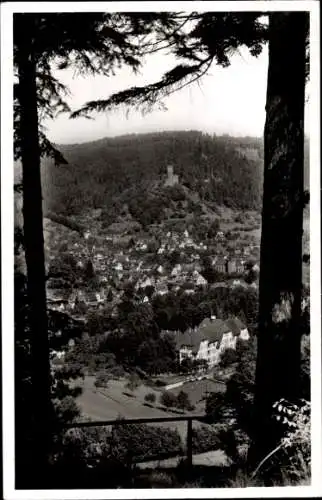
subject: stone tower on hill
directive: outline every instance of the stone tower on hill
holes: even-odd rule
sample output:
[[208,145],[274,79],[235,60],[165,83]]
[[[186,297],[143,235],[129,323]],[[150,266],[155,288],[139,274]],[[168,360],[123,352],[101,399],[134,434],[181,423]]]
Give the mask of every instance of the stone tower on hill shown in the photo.
[[174,185],[179,183],[179,179],[178,175],[174,174],[174,170],[172,165],[168,165],[167,168],[167,178],[164,185],[167,186],[174,186]]

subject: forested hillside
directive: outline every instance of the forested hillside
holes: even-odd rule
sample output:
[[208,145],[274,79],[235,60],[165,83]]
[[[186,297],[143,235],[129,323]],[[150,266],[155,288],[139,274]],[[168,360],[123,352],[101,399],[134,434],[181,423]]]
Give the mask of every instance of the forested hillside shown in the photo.
[[[263,142],[261,138],[220,136],[213,136],[195,131],[184,132],[176,131],[135,135],[135,134],[103,139],[87,143],[57,146],[67,159],[69,165],[55,166],[51,160],[43,159],[42,171],[44,207],[46,213],[51,212],[65,216],[82,213],[83,209],[103,208],[104,212],[114,212],[113,207],[126,203],[135,203],[148,193],[158,188],[154,181],[161,185],[167,174],[167,165],[172,164],[181,184],[199,195],[202,200],[237,209],[260,209],[262,186],[263,162]],[[309,187],[309,140],[305,142],[304,183],[307,190]],[[16,163],[15,174],[15,182],[20,178],[19,167]]]
[[56,167],[46,159],[43,166],[43,189],[46,208],[60,214],[70,215],[78,213],[84,208],[107,208],[122,195],[123,202],[127,201],[123,196],[131,186],[131,198],[136,188],[138,196],[142,196],[142,187],[146,188],[151,182],[165,178],[168,163],[173,165],[175,173],[179,175],[180,183],[198,193],[204,200],[238,209],[248,209],[259,208],[260,204],[262,177],[262,143],[261,139],[245,138],[233,138],[229,136],[212,136],[195,131],[183,132],[176,131],[135,135],[129,135],[113,138],[107,138],[93,142],[81,144],[58,146],[68,161],[68,165]]

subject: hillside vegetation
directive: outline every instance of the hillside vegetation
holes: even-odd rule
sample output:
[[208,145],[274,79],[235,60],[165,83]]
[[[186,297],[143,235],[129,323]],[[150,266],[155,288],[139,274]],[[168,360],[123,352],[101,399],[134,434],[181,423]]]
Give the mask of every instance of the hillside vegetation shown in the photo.
[[[55,221],[69,226],[71,222],[70,216],[79,216],[94,209],[101,209],[101,222],[107,227],[121,216],[146,225],[171,217],[183,217],[191,213],[212,215],[220,213],[223,207],[234,211],[247,210],[260,210],[263,179],[263,142],[261,138],[220,136],[206,134],[196,131],[176,131],[135,135],[127,135],[79,144],[57,146],[68,160],[68,165],[55,166],[51,160],[43,159],[42,172],[44,207],[44,215]],[[175,174],[179,175],[180,186],[165,189],[164,184],[167,173],[167,165],[173,165]],[[304,181],[305,189],[309,189],[309,140],[305,144]],[[15,163],[15,182],[19,182],[21,175],[21,165]],[[76,231],[84,228],[73,227]]]
[[160,185],[160,180],[165,178],[168,163],[173,165],[175,173],[179,175],[180,183],[190,191],[197,193],[202,200],[238,209],[258,209],[260,205],[262,177],[262,143],[260,139],[212,136],[191,130],[190,132],[167,132],[106,138],[98,141],[80,144],[58,146],[68,161],[68,165],[56,167],[50,160],[44,160],[43,171],[43,184],[45,209],[61,214],[70,215],[79,213],[85,208],[101,208],[109,210],[121,198],[123,203],[141,199],[151,187]]

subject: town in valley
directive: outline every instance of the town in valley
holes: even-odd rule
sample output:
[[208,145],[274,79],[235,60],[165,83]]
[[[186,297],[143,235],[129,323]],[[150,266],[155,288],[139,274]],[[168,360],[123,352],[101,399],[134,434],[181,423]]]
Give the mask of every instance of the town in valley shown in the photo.
[[[110,197],[103,192],[96,204],[90,202],[80,207],[60,210],[60,198],[64,192],[63,182],[55,197],[49,198],[45,183],[44,229],[47,301],[51,342],[51,367],[57,373],[66,367],[75,371],[75,385],[83,389],[76,401],[81,410],[80,419],[96,421],[121,418],[156,418],[180,415],[200,415],[210,410],[209,398],[211,394],[219,395],[225,392],[227,382],[237,370],[255,370],[255,333],[258,309],[261,215],[256,204],[257,189],[253,186],[249,197],[234,204],[235,190],[229,184],[233,179],[222,180],[218,173],[225,159],[213,170],[210,165],[217,160],[199,153],[203,135],[192,133],[181,133],[179,140],[190,134],[196,139],[198,163],[193,155],[189,168],[167,163],[165,153],[161,167],[149,166],[135,177],[132,186],[122,185],[125,170],[115,182],[117,187]],[[225,144],[227,159],[260,172],[262,163],[261,142],[245,138],[246,144],[232,138],[214,137],[211,143]],[[214,434],[199,423],[200,431],[205,433],[207,444],[198,444],[197,453],[210,453],[212,460],[223,462],[224,458],[213,441]],[[139,146],[142,141],[170,140],[171,132],[135,137]],[[70,192],[71,204],[83,196],[90,181],[86,171],[79,192]],[[184,422],[159,424],[174,430],[185,440],[186,431]],[[45,166],[44,176],[70,175]],[[212,195],[213,190],[219,197],[226,192],[226,202],[218,202]],[[94,180],[92,198],[102,184]],[[131,148],[132,137],[120,139]],[[308,249],[308,234],[306,230],[303,246]],[[72,154],[78,156],[77,146],[73,146]],[[17,256],[17,265],[24,264]],[[99,165],[97,177],[103,167]],[[108,147],[114,142],[109,138]],[[17,209],[20,202],[17,194]]]

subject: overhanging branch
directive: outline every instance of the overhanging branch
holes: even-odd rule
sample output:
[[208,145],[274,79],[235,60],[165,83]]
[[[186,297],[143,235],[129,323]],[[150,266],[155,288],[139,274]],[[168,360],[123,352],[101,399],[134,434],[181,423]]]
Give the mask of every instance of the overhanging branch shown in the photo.
[[170,71],[166,73],[161,80],[143,87],[135,87],[113,94],[106,100],[91,101],[87,103],[81,108],[70,115],[70,118],[88,117],[91,112],[104,112],[116,108],[121,105],[129,106],[139,109],[145,106],[148,110],[159,101],[164,98],[192,83],[202,77],[208,70],[213,60],[213,56],[208,58],[195,65],[178,65]]

